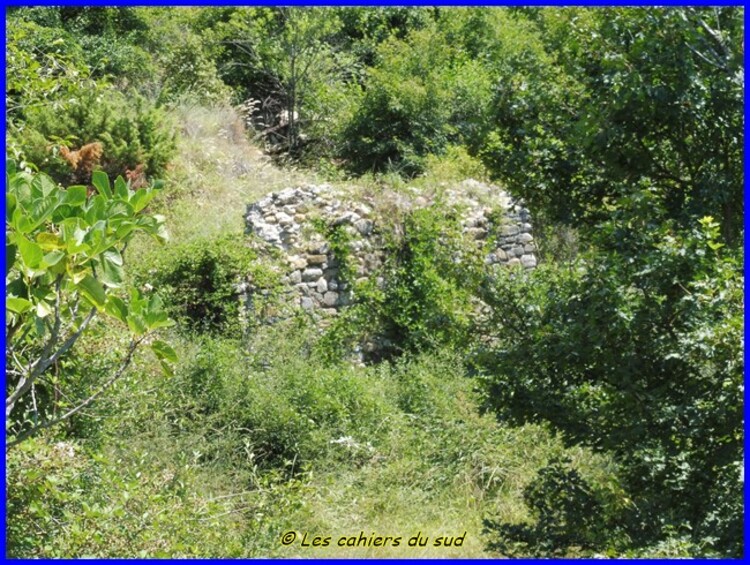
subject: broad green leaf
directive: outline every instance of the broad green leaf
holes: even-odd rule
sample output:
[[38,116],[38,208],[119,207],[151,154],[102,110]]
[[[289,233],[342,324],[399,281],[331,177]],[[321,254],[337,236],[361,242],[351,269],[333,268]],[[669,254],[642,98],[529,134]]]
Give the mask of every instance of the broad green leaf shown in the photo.
[[163,302],[158,294],[153,294],[150,299],[148,305],[148,311],[155,313],[161,312],[163,308]]
[[14,211],[11,223],[13,227],[17,232],[22,233],[27,233],[33,230],[32,225],[27,215],[24,211],[21,206],[17,206]]
[[65,204],[73,206],[80,206],[86,202],[88,190],[86,186],[77,185],[68,187],[64,193],[63,202]]
[[130,312],[134,313],[141,314],[148,303],[148,299],[142,296],[137,288],[132,287],[129,290],[130,299],[129,304],[129,308]]
[[46,232],[42,232],[44,233],[39,233],[36,237],[36,242],[42,249],[47,251],[52,250],[61,249],[65,248],[64,242],[62,242],[57,234]]
[[135,213],[132,206],[129,202],[121,200],[115,200],[110,202],[107,208],[107,212],[108,218],[113,218],[120,217],[129,218],[133,217]]
[[108,199],[112,199],[112,193],[110,185],[109,177],[105,172],[101,171],[94,171],[92,175],[92,183],[101,195]]
[[60,201],[57,195],[35,200],[32,204],[29,220],[31,225],[29,229],[33,230],[44,223],[52,214],[59,205]]
[[43,259],[43,265],[50,267],[57,265],[62,258],[65,257],[65,253],[59,250],[55,250],[46,254]]
[[160,359],[164,359],[173,363],[177,362],[178,358],[176,353],[172,347],[166,343],[159,340],[155,340],[151,345],[151,347],[154,352]]
[[33,304],[28,300],[23,298],[10,296],[6,298],[6,309],[7,309],[13,312],[21,314],[27,311],[31,308]]
[[74,238],[76,231],[82,227],[85,224],[83,220],[79,218],[68,218],[60,222],[59,227],[59,231],[62,241],[66,243],[70,240]]
[[13,212],[15,211],[17,203],[17,199],[15,195],[11,193],[6,192],[6,220],[10,221],[13,217]]
[[82,266],[75,267],[69,264],[67,266],[67,272],[73,283],[77,285],[88,275],[92,272],[88,267],[80,267]]
[[45,301],[43,300],[36,304],[36,315],[40,318],[44,318],[50,315],[53,311],[53,307]]
[[160,364],[162,368],[162,369],[166,376],[170,377],[174,376],[174,370],[170,364],[166,361],[162,359],[160,359]]
[[119,220],[117,219],[112,221],[110,225],[115,229],[115,236],[118,240],[122,240],[134,230],[139,226],[131,221],[127,220]]
[[17,234],[16,242],[23,261],[26,266],[32,268],[32,269],[38,267],[44,256],[42,249],[39,245],[30,241],[23,235]]
[[130,200],[130,203],[136,213],[144,209],[157,194],[154,190],[147,189],[136,190]]
[[45,174],[41,173],[35,176],[31,184],[33,193],[35,193],[43,197],[47,197],[57,190],[57,186],[51,178]]
[[156,314],[152,314],[148,316],[147,325],[149,330],[154,330],[162,328],[174,326],[175,322],[169,318],[165,312],[161,312]]
[[85,218],[88,224],[91,225],[95,224],[99,220],[104,219],[105,215],[106,203],[107,201],[105,197],[99,194],[92,198],[89,202],[88,208],[86,209]]
[[141,335],[146,332],[147,328],[144,318],[139,314],[130,312],[127,317],[127,323],[131,331],[137,335]]
[[121,255],[116,249],[109,249],[103,253],[100,262],[101,269],[100,274],[101,281],[108,286],[117,288],[122,285],[124,274],[122,266],[123,262]]
[[164,216],[158,215],[153,216],[157,219],[158,225],[156,236],[157,240],[163,243],[167,242],[169,239],[169,234],[166,227],[166,222]]
[[149,330],[153,330],[164,327],[168,327],[174,324],[174,322],[168,318],[167,314],[163,309],[163,304],[161,299],[158,295],[154,294],[149,301],[148,305],[144,312],[144,317]]
[[123,300],[115,296],[109,296],[105,308],[105,312],[124,323],[127,323],[128,308]]
[[78,286],[81,290],[84,296],[90,300],[98,308],[102,308],[106,301],[107,296],[103,287],[99,281],[89,274],[84,277],[78,284]]
[[127,201],[129,198],[128,188],[126,183],[122,177],[118,176],[115,181],[114,185],[115,191],[115,195],[120,198],[122,198]]
[[113,242],[108,240],[106,236],[106,223],[103,221],[97,221],[88,232],[86,238],[86,242],[91,248],[88,256],[95,257],[111,246]]

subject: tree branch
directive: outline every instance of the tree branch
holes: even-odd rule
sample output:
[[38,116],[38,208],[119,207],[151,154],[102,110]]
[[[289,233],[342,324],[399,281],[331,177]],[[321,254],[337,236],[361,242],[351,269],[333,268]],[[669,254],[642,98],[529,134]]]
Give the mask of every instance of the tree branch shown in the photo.
[[98,397],[109,389],[124,373],[132,361],[135,350],[145,337],[144,336],[136,340],[131,340],[126,355],[117,371],[104,384],[100,389],[85,400],[59,417],[47,421],[37,425],[21,433],[13,441],[6,443],[6,450],[11,448],[19,444],[39,431],[53,426],[68,419],[94,402]]
[[6,418],[10,415],[18,399],[29,390],[32,385],[35,378],[40,374],[37,370],[44,359],[50,355],[50,353],[57,343],[61,324],[60,308],[61,296],[61,287],[62,277],[60,274],[55,281],[56,296],[55,309],[55,321],[53,326],[50,330],[50,336],[43,347],[39,358],[34,365],[27,370],[27,376],[21,377],[14,391],[6,400]]
[[57,343],[60,323],[59,316],[59,311],[56,307],[56,321],[53,330],[53,334],[48,342],[45,346],[39,358],[29,371],[27,376],[21,378],[13,393],[6,400],[6,418],[9,416],[19,398],[29,390],[36,378],[40,375],[50,366],[72,347],[93,318],[96,312],[96,308],[92,308],[88,315],[81,324],[78,330],[69,336],[54,354],[50,355],[51,348]]

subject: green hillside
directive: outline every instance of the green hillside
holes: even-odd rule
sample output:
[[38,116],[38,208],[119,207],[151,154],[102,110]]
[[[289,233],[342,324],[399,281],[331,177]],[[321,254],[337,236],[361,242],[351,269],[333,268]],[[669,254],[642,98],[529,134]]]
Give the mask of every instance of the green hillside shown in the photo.
[[[743,177],[743,8],[30,8],[6,11],[6,545],[8,557],[740,557],[743,553],[744,238]],[[326,239],[320,262],[333,260],[351,299],[319,313],[290,295],[284,247],[263,246],[246,224],[247,206],[296,186],[359,204],[384,253],[373,274],[359,272],[345,223],[289,209],[305,234]],[[456,192],[468,198],[504,234],[498,202],[510,199],[529,210],[527,262],[490,268],[486,254],[503,242],[489,235],[481,248],[467,238],[466,207],[447,205]]]

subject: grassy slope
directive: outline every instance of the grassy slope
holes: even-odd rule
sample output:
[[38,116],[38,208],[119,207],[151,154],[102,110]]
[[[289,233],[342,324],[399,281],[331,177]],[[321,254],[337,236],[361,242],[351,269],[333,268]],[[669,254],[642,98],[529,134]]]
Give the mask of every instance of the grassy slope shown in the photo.
[[[474,399],[466,389],[465,394],[451,400],[445,413],[459,411],[468,422],[460,428],[478,437],[473,447],[479,452],[462,454],[458,464],[452,463],[448,471],[426,465],[424,449],[440,452],[441,444],[430,441],[429,431],[416,438],[409,422],[391,423],[389,453],[375,457],[363,466],[318,466],[309,477],[303,504],[288,517],[295,530],[313,535],[332,535],[333,543],[328,548],[302,549],[295,546],[269,548],[271,554],[308,556],[417,557],[487,557],[480,534],[482,517],[489,510],[505,519],[525,518],[520,496],[522,487],[548,457],[562,449],[560,444],[541,429],[502,430],[490,417],[479,417]],[[241,234],[243,229],[242,213],[246,204],[270,192],[305,182],[318,182],[308,173],[278,169],[256,148],[247,142],[238,119],[230,109],[184,108],[177,113],[182,126],[179,155],[171,175],[173,197],[164,210],[175,242],[230,233]],[[400,548],[338,548],[335,544],[337,536],[355,534],[371,533],[405,535]],[[468,531],[463,548],[406,547],[406,537],[420,532],[424,535],[458,535]],[[466,438],[452,437],[459,445]]]
[[[489,514],[514,521],[527,518],[521,499],[522,488],[548,459],[563,452],[562,442],[540,427],[504,428],[488,415],[481,416],[471,382],[461,375],[460,364],[447,359],[423,358],[400,366],[324,368],[301,355],[299,345],[271,335],[256,347],[275,360],[267,371],[253,369],[235,344],[226,346],[227,355],[210,362],[210,383],[200,383],[192,399],[185,392],[192,365],[203,351],[225,346],[173,337],[183,361],[176,377],[165,380],[148,352],[140,356],[131,373],[87,415],[97,429],[96,443],[77,452],[80,477],[67,475],[67,465],[59,469],[64,484],[92,474],[100,478],[87,484],[89,505],[106,509],[102,517],[48,531],[44,555],[245,556],[364,557],[488,557],[481,535],[481,519]],[[275,190],[305,182],[319,182],[309,174],[279,169],[246,140],[237,117],[230,109],[192,108],[178,110],[177,118],[181,124],[180,149],[158,206],[166,217],[174,246],[194,239],[244,233],[243,214],[247,203]],[[333,411],[349,403],[339,420],[311,422],[303,451],[308,459],[296,481],[288,483],[256,467],[249,445],[241,443],[247,430],[233,430],[233,418],[221,422],[206,416],[191,417],[189,406],[201,406],[207,385],[222,387],[223,411],[239,421],[252,411],[268,409],[283,433],[286,419],[304,418],[330,400]],[[337,548],[338,537],[362,533],[403,536],[401,547]],[[288,529],[332,537],[334,543],[325,548],[283,547],[277,540]],[[455,536],[468,532],[462,548],[408,547],[405,541],[414,534]],[[130,263],[146,269],[161,247],[146,239],[134,241],[127,254]],[[353,453],[330,442],[343,435],[353,435],[361,442],[372,440],[372,451]],[[104,328],[85,342],[91,356],[111,346],[111,329]],[[582,450],[572,452],[582,466],[596,473],[600,463]],[[33,455],[20,454],[14,465],[35,465]],[[78,501],[62,500],[63,507],[78,509]],[[133,498],[119,499],[122,489],[131,491]]]

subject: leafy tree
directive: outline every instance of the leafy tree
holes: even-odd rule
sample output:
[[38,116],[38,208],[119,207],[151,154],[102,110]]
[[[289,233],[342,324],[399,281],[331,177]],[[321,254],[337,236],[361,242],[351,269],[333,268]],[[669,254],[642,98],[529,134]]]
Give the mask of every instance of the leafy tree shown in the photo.
[[244,90],[251,96],[260,101],[260,111],[263,117],[260,123],[264,135],[272,134],[283,140],[283,149],[298,155],[304,140],[303,131],[320,118],[313,109],[318,101],[316,96],[327,83],[340,83],[346,77],[349,59],[337,55],[333,40],[341,25],[334,11],[320,8],[299,9],[290,8],[244,10],[234,12],[227,27],[226,40],[231,46],[232,59],[229,66],[244,68]]
[[[424,167],[424,158],[431,154],[440,154],[450,142],[456,140],[458,133],[451,120],[454,109],[460,105],[453,87],[462,77],[478,76],[474,86],[482,80],[481,69],[468,67],[468,62],[454,61],[455,54],[442,35],[434,27],[412,32],[404,41],[392,38],[378,47],[378,65],[368,70],[361,103],[343,132],[343,154],[352,170],[359,173],[392,169],[410,176],[420,173]],[[481,91],[475,95],[481,98]]]
[[[155,295],[149,298],[130,288],[126,300],[119,296],[123,287],[123,254],[129,240],[139,231],[161,239],[167,236],[161,218],[144,213],[145,208],[158,191],[154,187],[134,191],[119,177],[111,187],[107,174],[95,171],[93,181],[98,194],[88,195],[86,186],[72,186],[63,190],[44,174],[32,174],[16,170],[14,163],[8,161],[6,225],[6,423],[11,447],[39,430],[64,421],[90,404],[122,375],[130,364],[137,347],[146,340],[151,340],[152,332],[172,324],[162,309],[160,299]],[[68,353],[99,313],[104,313],[126,325],[131,333],[131,341],[119,364],[100,389],[59,416],[47,417],[45,408],[37,403],[36,389],[46,387],[45,372]],[[174,351],[165,342],[151,341],[151,348],[162,361],[176,361]]]
[[[539,67],[540,58],[518,68],[528,78],[513,80],[515,69],[507,69],[496,96],[494,113],[497,126],[486,138],[483,154],[489,167],[536,209],[561,222],[593,227],[607,215],[607,203],[632,192],[642,180],[650,182],[669,216],[687,227],[708,213],[719,220],[725,240],[736,244],[742,223],[743,72],[742,65],[743,18],[739,8],[693,9],[631,9],[540,11],[536,17],[541,33],[550,38],[547,49],[558,64],[548,68]],[[541,72],[530,75],[535,66]]]
[[433,22],[411,31],[399,39],[395,34],[378,45],[374,66],[368,69],[364,79],[362,100],[343,132],[342,154],[348,161],[348,167],[358,173],[391,169],[411,177],[422,172],[428,155],[442,155],[450,145],[465,145],[476,153],[486,135],[491,103],[496,92],[504,88],[515,89],[522,84],[522,80],[511,80],[510,73],[525,67],[530,77],[540,71],[536,67],[530,68],[528,62],[536,57],[541,68],[548,59],[533,27],[523,18],[500,10],[480,9],[462,9],[439,13]]
[[612,220],[599,224],[600,248],[620,248],[620,253],[598,251],[570,266],[540,268],[527,278],[507,277],[489,285],[485,298],[493,313],[484,329],[493,343],[480,365],[486,371],[491,403],[500,414],[517,421],[548,421],[564,432],[566,438],[616,455],[623,484],[635,505],[622,519],[635,545],[648,545],[664,538],[667,532],[679,532],[725,555],[741,554],[742,511],[724,503],[739,489],[742,454],[743,320],[741,254],[722,246],[718,223],[706,216],[691,231],[675,230],[675,223],[651,217],[645,211],[656,209],[659,196],[645,193],[620,203]]
[[32,22],[19,21],[8,27],[6,47],[6,117],[11,127],[22,127],[21,123],[29,109],[49,106],[58,111],[64,108],[68,100],[79,96],[83,91],[96,89],[96,84],[91,78],[91,71],[83,59],[82,52],[71,36],[62,30],[44,27]]

